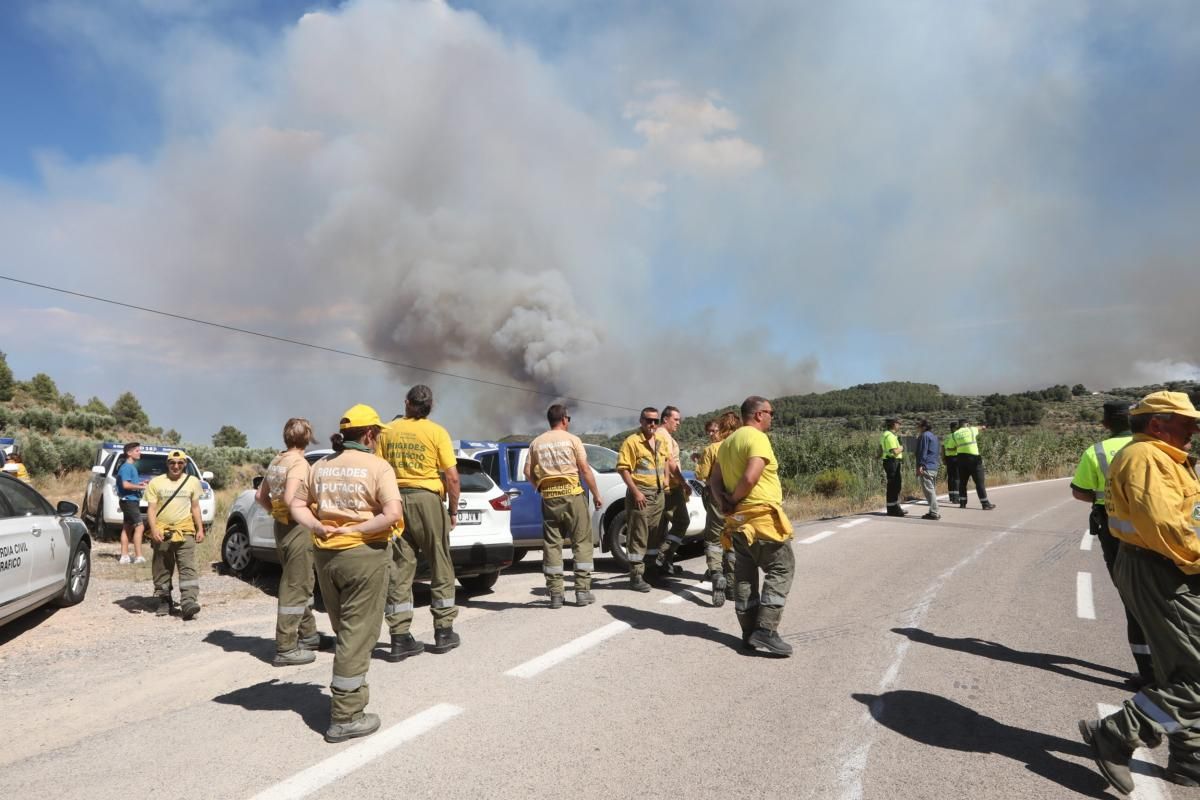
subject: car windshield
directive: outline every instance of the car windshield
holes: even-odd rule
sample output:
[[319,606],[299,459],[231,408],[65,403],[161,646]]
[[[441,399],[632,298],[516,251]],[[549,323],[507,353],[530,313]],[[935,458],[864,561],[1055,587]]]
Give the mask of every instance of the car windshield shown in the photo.
[[618,454],[610,449],[596,445],[584,444],[589,464],[596,473],[606,474],[607,473],[615,473]]
[[495,485],[490,477],[484,472],[481,464],[477,461],[465,459],[459,459],[457,464],[462,492],[490,492]]
[[[141,478],[148,479],[165,474],[166,470],[167,454],[148,454],[144,453],[135,465]],[[186,473],[195,477],[200,477],[194,463],[188,458]],[[125,459],[121,457],[114,470],[114,475],[116,470]]]

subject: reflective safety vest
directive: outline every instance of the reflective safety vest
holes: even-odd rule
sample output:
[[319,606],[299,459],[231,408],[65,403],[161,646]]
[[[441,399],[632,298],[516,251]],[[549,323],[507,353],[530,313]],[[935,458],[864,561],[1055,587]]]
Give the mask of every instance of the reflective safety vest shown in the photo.
[[970,455],[979,455],[978,443],[977,439],[979,430],[976,426],[964,426],[954,432],[953,437],[955,442],[956,454],[961,455],[965,454]]
[[1132,434],[1126,434],[1121,436],[1111,437],[1095,444],[1084,452],[1072,483],[1077,488],[1094,491],[1094,504],[1106,505],[1106,487],[1109,471],[1109,466],[1114,456],[1132,440]]
[[885,460],[892,459],[903,459],[903,453],[896,455],[891,450],[902,447],[896,434],[891,431],[886,431],[882,434],[881,441],[882,458]]
[[942,439],[942,444],[943,452],[946,457],[953,457],[957,455],[957,447],[954,439],[954,435],[952,431],[951,435]]

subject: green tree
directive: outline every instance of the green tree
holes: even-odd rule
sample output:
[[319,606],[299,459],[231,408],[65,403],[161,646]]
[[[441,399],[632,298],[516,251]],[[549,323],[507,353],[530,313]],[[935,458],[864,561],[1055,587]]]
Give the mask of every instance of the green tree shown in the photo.
[[28,384],[31,395],[40,402],[48,405],[57,403],[59,393],[56,385],[52,378],[44,373],[38,373],[32,377]]
[[163,437],[168,444],[179,445],[182,438],[180,433],[173,428],[171,428],[164,433]]
[[13,393],[15,383],[11,369],[7,363],[6,355],[0,350],[0,401],[12,401]]
[[224,425],[213,435],[212,440],[213,446],[218,447],[247,447],[247,438],[244,433],[232,426],[228,425]]
[[119,396],[112,406],[111,412],[120,426],[130,430],[143,430],[149,426],[149,418],[132,392],[126,391]]
[[102,402],[97,396],[92,396],[81,410],[88,413],[108,416],[112,413],[107,405]]
[[1072,396],[1080,396],[1089,394],[1087,388],[1082,384],[1077,384],[1072,387],[1071,392]]
[[59,397],[58,404],[61,411],[68,412],[78,410],[78,404],[73,394],[68,392],[63,394]]

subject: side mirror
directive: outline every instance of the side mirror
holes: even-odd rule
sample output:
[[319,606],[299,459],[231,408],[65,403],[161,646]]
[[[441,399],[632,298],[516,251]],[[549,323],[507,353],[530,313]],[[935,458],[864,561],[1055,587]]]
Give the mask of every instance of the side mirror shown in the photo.
[[78,506],[72,502],[63,500],[59,502],[56,507],[56,514],[60,516],[74,516],[78,514]]
[[106,469],[101,465],[96,465],[91,468],[91,472],[94,474],[104,476],[102,475],[106,475]]
[[263,482],[264,478],[263,476],[257,476],[253,478],[252,485],[254,490],[258,490]]
[[212,481],[214,474],[210,471],[202,471],[201,476],[202,480],[207,481]]

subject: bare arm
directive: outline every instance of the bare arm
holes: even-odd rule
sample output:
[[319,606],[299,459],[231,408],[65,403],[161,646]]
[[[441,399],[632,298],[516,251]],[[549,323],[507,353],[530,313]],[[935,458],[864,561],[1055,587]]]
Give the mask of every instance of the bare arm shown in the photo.
[[707,483],[708,488],[717,506],[724,513],[728,513],[732,510],[733,506],[728,493],[724,488],[723,477],[719,463],[714,461]]
[[766,459],[759,457],[751,457],[748,461],[746,468],[730,496],[730,503],[735,506],[747,497],[761,477],[766,465]]
[[586,453],[577,456],[577,467],[579,474],[592,498],[594,508],[599,509],[603,506],[595,481],[594,474],[586,458]]
[[461,490],[461,485],[460,478],[456,465],[446,469],[445,474],[445,482],[447,493],[447,501],[449,513],[449,525],[452,530],[457,524],[457,515],[458,503]]
[[153,541],[161,543],[163,540],[162,532],[158,529],[157,520],[157,510],[154,503],[148,503],[147,510],[147,526]]
[[205,536],[200,505],[199,500],[197,495],[193,495],[191,503],[191,512],[196,532],[195,539],[196,543],[200,543],[204,541]]
[[260,484],[255,496],[256,503],[270,513],[272,510],[272,504],[270,498],[268,482],[265,477]]

